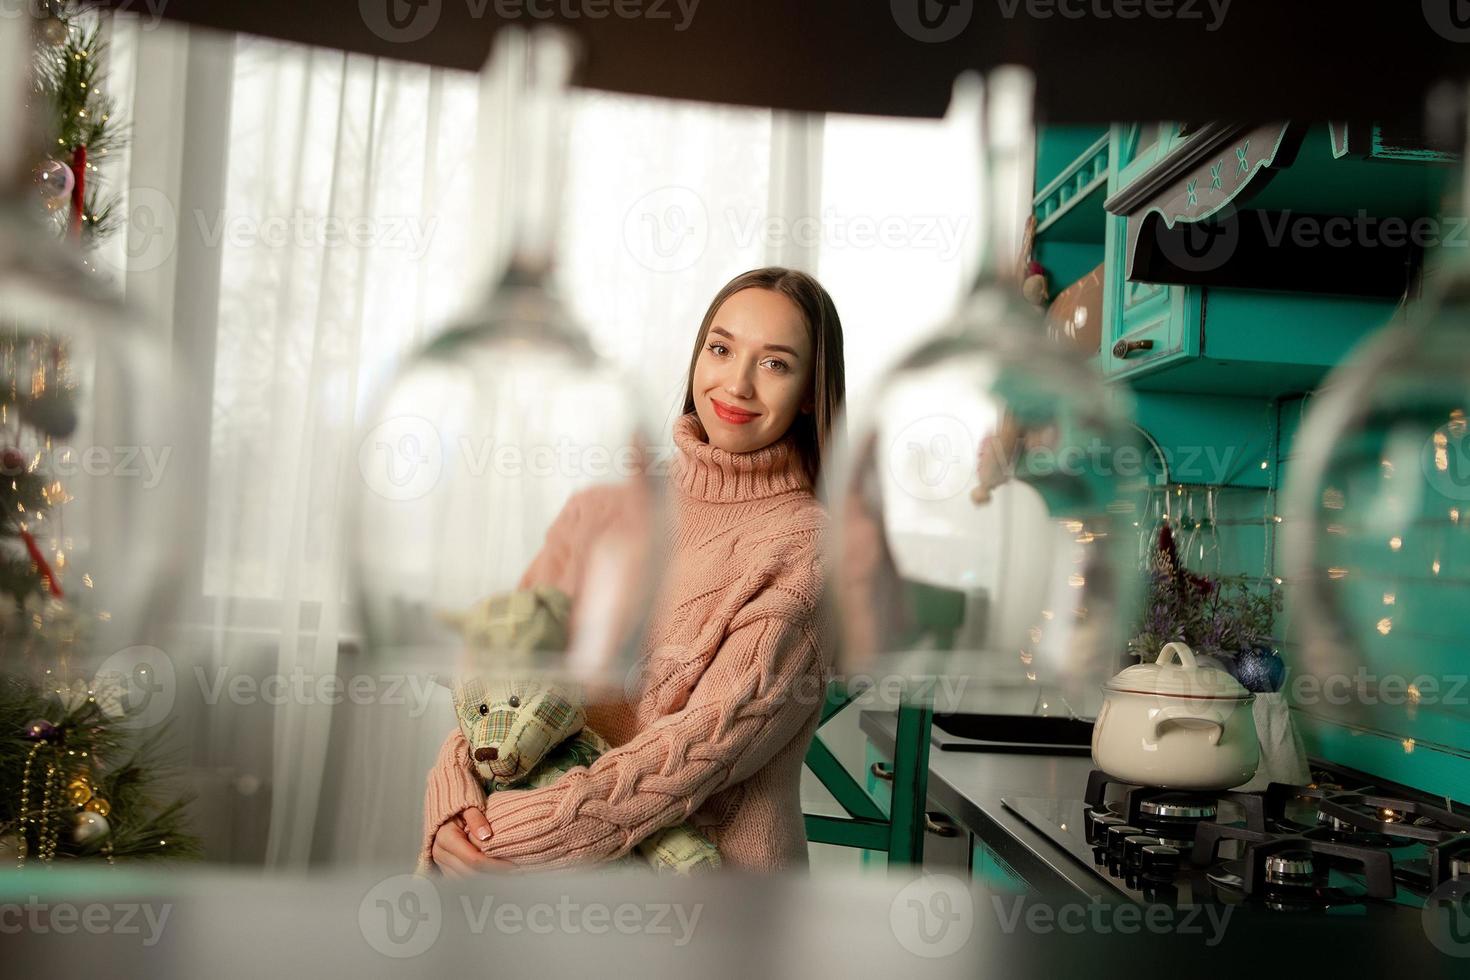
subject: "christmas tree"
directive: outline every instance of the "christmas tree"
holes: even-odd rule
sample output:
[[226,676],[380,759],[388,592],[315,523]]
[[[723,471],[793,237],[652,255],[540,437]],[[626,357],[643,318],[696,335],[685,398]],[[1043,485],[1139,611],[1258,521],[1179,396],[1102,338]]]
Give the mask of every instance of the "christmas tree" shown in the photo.
[[[170,778],[161,762],[167,725],[148,724],[135,707],[136,678],[108,670],[78,674],[73,665],[87,647],[92,626],[109,614],[89,607],[90,575],[69,565],[70,538],[63,528],[66,504],[74,498],[50,465],[78,427],[78,374],[65,336],[0,303],[0,861],[49,863],[68,858],[184,857],[198,854],[199,841],[187,831],[187,796],[161,790]],[[36,197],[60,235],[82,249],[92,247],[117,228],[115,199],[99,191],[99,161],[124,144],[105,85],[102,32],[98,18],[52,2],[37,25],[31,112],[47,120],[49,157],[35,162]]]
[[104,193],[99,186],[104,179],[103,162],[127,145],[125,130],[114,118],[115,103],[105,92],[106,45],[102,40],[101,19],[88,14],[89,23],[59,0],[47,0],[47,13],[37,27],[36,90],[49,111],[51,157],[39,163],[35,171],[43,203],[54,216],[58,229],[89,249],[120,228],[117,194]]

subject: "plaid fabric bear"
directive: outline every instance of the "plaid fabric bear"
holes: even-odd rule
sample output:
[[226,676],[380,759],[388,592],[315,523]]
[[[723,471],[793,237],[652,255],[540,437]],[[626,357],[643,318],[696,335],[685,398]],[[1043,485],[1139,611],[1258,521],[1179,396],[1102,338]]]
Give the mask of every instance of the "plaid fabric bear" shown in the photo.
[[[565,650],[571,600],[552,586],[491,596],[449,622],[458,627],[479,666],[456,680],[452,688],[453,703],[476,770],[488,794],[538,788],[552,784],[566,772],[578,766],[590,766],[610,745],[585,725],[584,696],[579,686],[535,669],[537,652]],[[660,873],[691,874],[720,868],[720,853],[709,839],[686,823],[656,831],[636,846],[638,856],[630,855],[611,865],[647,864]]]

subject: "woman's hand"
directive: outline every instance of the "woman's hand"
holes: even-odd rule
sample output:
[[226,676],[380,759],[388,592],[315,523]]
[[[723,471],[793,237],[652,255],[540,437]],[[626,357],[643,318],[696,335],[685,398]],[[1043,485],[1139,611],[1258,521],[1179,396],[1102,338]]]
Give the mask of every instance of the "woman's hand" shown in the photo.
[[516,870],[512,862],[487,856],[481,851],[481,842],[490,838],[490,827],[484,813],[477,807],[469,807],[454,819],[444,823],[434,837],[431,852],[434,863],[447,877],[469,877],[486,872]]

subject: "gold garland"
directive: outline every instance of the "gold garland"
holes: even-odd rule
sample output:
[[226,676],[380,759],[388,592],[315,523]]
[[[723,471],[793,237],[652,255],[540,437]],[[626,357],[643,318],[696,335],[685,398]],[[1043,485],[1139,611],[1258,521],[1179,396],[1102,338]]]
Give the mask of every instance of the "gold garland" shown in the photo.
[[[23,770],[20,798],[19,829],[17,844],[17,868],[25,868],[29,853],[27,823],[37,830],[37,857],[43,865],[49,866],[56,856],[61,829],[61,816],[72,806],[78,814],[90,811],[105,819],[110,811],[110,803],[95,792],[88,772],[79,772],[63,785],[64,773],[54,759],[48,760],[44,777],[40,780],[41,800],[39,810],[32,814],[32,774],[38,755],[48,744],[40,741],[29,750]],[[109,865],[115,865],[111,838],[103,843],[100,852]]]

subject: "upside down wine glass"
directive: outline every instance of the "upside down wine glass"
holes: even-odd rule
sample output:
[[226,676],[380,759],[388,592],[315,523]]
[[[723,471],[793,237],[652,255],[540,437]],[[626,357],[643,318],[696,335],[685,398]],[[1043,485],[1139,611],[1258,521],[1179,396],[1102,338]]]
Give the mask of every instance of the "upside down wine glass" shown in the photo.
[[58,238],[34,174],[53,174],[67,165],[47,159],[47,96],[33,85],[32,18],[22,15],[0,18],[0,671],[86,687],[104,665],[129,678],[140,664],[160,665],[161,650],[140,651],[138,644],[163,642],[158,628],[177,589],[168,581],[180,568],[177,510],[170,496],[188,459],[173,427],[179,421],[167,371],[168,356],[137,312],[123,305],[99,276],[85,265],[80,244]]
[[[1449,695],[1463,674],[1470,624],[1464,613],[1464,597],[1470,576],[1470,261],[1462,249],[1443,244],[1426,256],[1423,297],[1406,303],[1392,322],[1367,340],[1327,378],[1307,413],[1286,487],[1283,544],[1287,568],[1286,602],[1303,674],[1315,677],[1322,693],[1308,709],[1345,722],[1403,734],[1406,752],[1416,741],[1449,739],[1470,713],[1463,697]],[[1467,167],[1458,202],[1447,202],[1446,214],[1463,214],[1470,203],[1470,171]]]
[[[567,92],[576,52],[569,35],[555,29],[501,30],[486,71],[482,97],[492,125],[481,152],[487,179],[481,183],[498,206],[488,217],[506,231],[508,257],[474,307],[408,359],[366,421],[359,449],[358,500],[350,533],[365,641],[375,661],[439,671],[460,669],[474,658],[484,667],[621,685],[630,666],[654,581],[654,520],[661,502],[650,472],[652,425],[646,403],[620,370],[598,356],[554,288],[554,244],[563,161]],[[493,649],[486,639],[487,602],[535,587],[553,587],[570,602],[567,634],[529,648]]]
[[840,620],[839,668],[847,675],[898,675],[920,690],[926,678],[947,677],[960,682],[943,687],[930,683],[936,711],[959,709],[945,700],[996,697],[1029,711],[1040,685],[1054,685],[1081,714],[1096,697],[1096,687],[1124,664],[1125,632],[1138,580],[1136,514],[1144,473],[1120,473],[1124,445],[1140,460],[1126,396],[1108,389],[1083,357],[1048,340],[1041,316],[1021,296],[1012,272],[1007,218],[1029,194],[1013,178],[1029,143],[1032,81],[1021,69],[1003,68],[980,84],[972,75],[960,79],[951,110],[981,120],[983,205],[990,232],[971,291],[952,318],[893,366],[862,405],[851,405],[850,443],[841,448],[829,482],[835,534],[830,580]]

